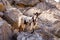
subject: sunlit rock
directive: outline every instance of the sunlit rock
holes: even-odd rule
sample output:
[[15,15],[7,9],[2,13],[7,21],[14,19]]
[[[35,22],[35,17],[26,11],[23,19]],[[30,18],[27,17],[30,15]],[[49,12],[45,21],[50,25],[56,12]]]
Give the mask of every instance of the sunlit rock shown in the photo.
[[60,10],[56,9],[52,9],[52,14],[54,14],[54,17],[60,20]]
[[21,32],[17,38],[17,40],[43,40],[43,39],[39,34],[39,33],[30,34],[30,33],[25,32]]
[[21,3],[27,5],[33,5],[39,2],[39,0],[13,0],[17,3]]
[[[15,8],[11,8],[9,9],[8,9],[5,13],[3,18],[9,22],[13,27],[19,27],[21,23],[21,19],[20,16],[22,15],[21,11]],[[19,25],[19,23],[20,23],[20,24]]]
[[34,7],[30,9],[24,13],[24,15],[31,16],[32,16],[37,13],[39,13],[39,14],[43,11],[35,7]]
[[46,11],[44,11],[39,17],[40,19],[46,21],[51,21],[49,22],[53,23],[59,19],[54,18],[54,15],[50,13],[52,12],[48,10]]
[[2,2],[0,2],[0,10],[1,12],[6,10],[5,9],[5,8]]
[[44,2],[40,2],[42,3],[38,3],[35,7],[42,10],[46,10],[49,9],[48,5]]
[[0,40],[10,40],[12,36],[11,25],[6,22],[6,21],[1,18],[0,19]]
[[2,11],[1,13],[0,11],[0,17],[4,16],[3,15]]

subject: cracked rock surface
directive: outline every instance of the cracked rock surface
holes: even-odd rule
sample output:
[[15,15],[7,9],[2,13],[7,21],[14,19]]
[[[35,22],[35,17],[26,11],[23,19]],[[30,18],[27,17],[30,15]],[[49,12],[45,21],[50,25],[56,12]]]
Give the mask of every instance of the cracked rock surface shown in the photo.
[[59,0],[55,1],[57,0],[0,0],[0,40],[60,40],[60,2],[59,4],[60,1]]

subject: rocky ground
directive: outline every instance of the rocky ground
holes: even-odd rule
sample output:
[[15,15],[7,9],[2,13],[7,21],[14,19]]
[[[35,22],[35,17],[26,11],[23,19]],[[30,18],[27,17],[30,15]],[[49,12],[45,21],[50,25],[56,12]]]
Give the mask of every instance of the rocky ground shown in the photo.
[[60,40],[60,2],[59,4],[60,1],[58,0],[0,0],[0,40]]

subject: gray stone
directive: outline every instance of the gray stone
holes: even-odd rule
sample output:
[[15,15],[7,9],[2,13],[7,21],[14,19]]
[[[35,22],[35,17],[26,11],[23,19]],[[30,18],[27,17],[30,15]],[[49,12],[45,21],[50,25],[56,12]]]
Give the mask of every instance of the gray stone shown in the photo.
[[12,36],[11,26],[9,26],[9,25],[6,21],[1,18],[0,19],[1,19],[0,22],[1,26],[0,24],[0,40],[10,40]]
[[13,0],[17,3],[21,3],[27,5],[33,5],[39,2],[39,0]]
[[[19,33],[19,36],[17,38],[17,40],[44,40],[42,38],[38,33],[32,34],[24,32]],[[27,34],[27,35],[26,36],[26,34]]]
[[51,11],[50,10],[46,10],[48,11],[43,11],[41,15],[40,14],[39,18],[44,21],[48,21],[52,23],[54,23],[54,22],[59,20],[53,17],[55,16],[51,13]]
[[35,7],[42,10],[46,10],[49,9],[48,4],[47,6],[46,2],[40,2],[42,3],[38,3]]
[[35,13],[41,13],[43,11],[35,7],[33,7],[31,8],[24,13],[24,15],[30,16],[34,16]]
[[0,17],[4,16],[3,15],[2,11],[1,13],[0,11]]
[[21,23],[21,18],[22,14],[20,10],[16,8],[12,8],[14,7],[10,8],[5,12],[4,17],[7,21],[8,19],[8,21],[11,25],[15,27],[19,27]]

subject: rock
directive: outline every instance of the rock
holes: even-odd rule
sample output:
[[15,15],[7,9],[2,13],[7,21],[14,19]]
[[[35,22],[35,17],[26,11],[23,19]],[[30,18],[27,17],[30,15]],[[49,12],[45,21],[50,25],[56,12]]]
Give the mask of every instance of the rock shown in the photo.
[[12,8],[6,11],[3,18],[9,22],[14,28],[20,27],[21,21],[21,19],[22,13],[20,12],[21,11],[15,8]]
[[60,2],[59,4],[60,0],[47,0],[45,1],[51,4],[56,6],[56,9],[57,7],[60,11]]
[[48,21],[52,23],[53,23],[59,19],[54,18],[54,15],[50,13],[52,12],[48,10],[46,11],[44,11],[39,17],[41,20]]
[[54,37],[54,40],[60,40],[60,38]]
[[13,0],[17,3],[21,3],[27,5],[34,5],[40,1],[38,0]]
[[0,2],[0,10],[1,12],[6,10],[5,9],[5,8],[2,2]]
[[0,19],[0,40],[10,40],[12,36],[11,25],[9,25],[6,21],[1,18]]
[[[39,17],[41,22],[40,23],[39,25],[47,31],[48,31],[57,36],[58,37],[60,37],[60,36],[59,33],[60,35],[59,29],[60,31],[60,27],[59,23],[60,25],[60,20],[54,17],[53,13],[51,12],[53,11],[47,11],[49,10],[45,11],[41,14],[40,15]],[[56,12],[57,12],[57,11],[56,10]]]
[[31,8],[33,7],[29,7],[23,8],[19,6],[20,7],[16,7],[23,13],[24,13],[30,9]]
[[20,28],[21,21],[21,17],[23,14],[20,10],[14,7],[12,7],[8,1],[9,0],[2,0],[2,2],[3,2],[6,9],[6,11],[4,11],[4,15],[3,18],[14,27],[11,28],[14,29],[16,28],[16,30],[19,26]]
[[4,16],[3,15],[2,11],[1,13],[0,11],[0,17]]
[[35,7],[34,7],[32,8],[31,8],[23,14],[29,16],[34,16],[34,14],[39,13],[41,13],[43,11]]
[[43,39],[38,33],[32,34],[26,32],[22,32],[18,34],[20,35],[17,37],[17,40],[43,40]]
[[52,15],[53,13],[55,18],[60,20],[60,10],[56,9],[52,9]]
[[[14,40],[60,40],[60,12],[59,7],[58,9],[59,5],[59,1],[58,3],[59,0],[55,1],[57,0],[53,1],[55,0],[2,0],[3,3],[0,3],[1,6],[0,7],[1,12],[0,13],[0,17],[3,17],[1,18],[0,19],[0,40],[10,40],[8,39]],[[11,28],[13,30],[13,34],[11,31]],[[10,23],[11,25],[9,25]],[[10,26],[12,25],[12,27]],[[58,8],[57,6],[58,5]],[[2,13],[3,12],[5,13]],[[12,36],[12,39],[11,38]]]
[[6,13],[5,13],[3,18],[7,20],[13,27],[13,29],[19,29],[17,28],[23,29],[27,27],[24,27],[24,21],[28,22],[26,23],[31,23],[32,19],[32,17],[29,17],[22,14],[19,10],[14,8],[13,10],[13,8],[11,9],[6,11]]
[[42,10],[46,10],[49,9],[48,4],[47,6],[46,2],[40,2],[42,3],[38,3],[35,7]]
[[59,26],[60,22],[57,22],[57,23],[53,25],[52,30],[53,28],[52,32],[56,37],[60,38],[60,34],[59,36],[60,32],[60,24]]

